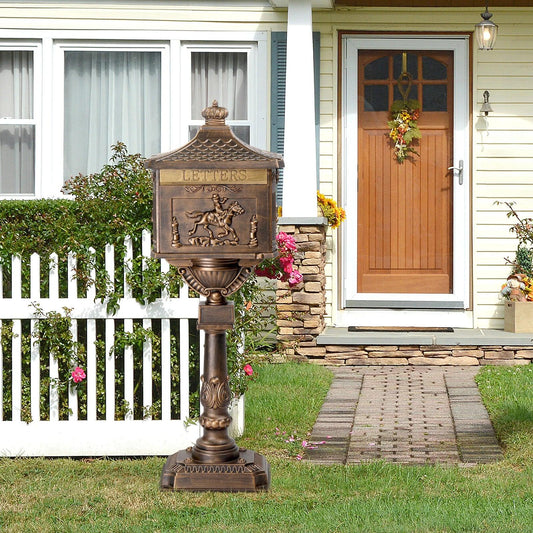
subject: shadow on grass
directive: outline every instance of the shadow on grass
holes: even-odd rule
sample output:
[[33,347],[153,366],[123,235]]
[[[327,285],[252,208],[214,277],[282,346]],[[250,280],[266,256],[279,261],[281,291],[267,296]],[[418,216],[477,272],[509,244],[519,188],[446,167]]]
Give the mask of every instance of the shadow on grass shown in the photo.
[[520,404],[512,403],[505,403],[501,404],[500,408],[497,412],[492,414],[491,418],[495,428],[498,437],[501,442],[505,444],[514,440],[514,436],[518,434],[530,434],[533,438],[533,409]]

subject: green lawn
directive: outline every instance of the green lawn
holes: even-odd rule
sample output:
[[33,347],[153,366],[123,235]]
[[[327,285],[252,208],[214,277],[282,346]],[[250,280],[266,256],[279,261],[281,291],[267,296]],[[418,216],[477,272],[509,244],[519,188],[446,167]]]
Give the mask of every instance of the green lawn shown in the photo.
[[[161,493],[158,489],[158,480],[165,458],[137,460],[98,460],[94,461],[27,459],[0,459],[0,532],[35,532],[268,532],[292,533],[339,532],[533,532],[533,367],[483,369],[477,380],[506,451],[505,460],[497,464],[469,468],[424,466],[402,466],[380,463],[357,466],[313,466],[294,458],[319,409],[331,378],[326,369],[312,365],[283,364],[262,366],[247,396],[247,431],[239,444],[267,455],[272,468],[272,487],[269,492],[256,494],[192,493]],[[289,445],[284,441],[290,433],[296,436],[295,443]]]

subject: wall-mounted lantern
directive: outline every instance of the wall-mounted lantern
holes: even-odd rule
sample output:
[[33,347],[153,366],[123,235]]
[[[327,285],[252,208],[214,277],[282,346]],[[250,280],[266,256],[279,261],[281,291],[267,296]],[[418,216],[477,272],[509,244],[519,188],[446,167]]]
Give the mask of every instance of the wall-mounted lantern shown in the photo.
[[484,100],[480,110],[485,116],[487,116],[489,112],[493,112],[493,110],[490,104],[489,100],[490,94],[488,90],[485,90],[483,94],[483,100]]
[[481,14],[483,20],[476,25],[474,30],[478,44],[479,50],[492,50],[495,42],[498,30],[498,26],[489,19],[494,15],[488,11],[488,0],[486,0],[486,8],[485,12]]
[[225,298],[240,288],[256,264],[276,253],[276,210],[275,193],[279,169],[283,167],[283,158],[279,155],[253,148],[239,140],[225,123],[228,112],[215,102],[201,113],[206,121],[192,141],[177,150],[150,158],[146,163],[147,168],[152,169],[154,185],[153,223],[154,227],[154,257],[167,259],[170,264],[175,265],[189,286],[208,298],[200,304],[198,328],[205,330],[204,370],[200,398],[204,409],[200,417],[203,434],[192,448],[170,455],[163,469],[160,486],[164,490],[254,491],[267,489],[270,484],[270,467],[264,457],[252,451],[240,449],[227,433],[231,420],[228,411],[231,395],[227,370],[226,331],[234,326],[234,307]]

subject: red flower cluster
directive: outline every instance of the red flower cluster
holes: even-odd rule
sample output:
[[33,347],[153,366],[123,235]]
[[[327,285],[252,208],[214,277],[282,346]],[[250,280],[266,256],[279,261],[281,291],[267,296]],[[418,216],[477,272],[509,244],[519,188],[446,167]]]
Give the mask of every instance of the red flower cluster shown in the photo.
[[291,288],[303,281],[303,276],[294,265],[294,252],[297,250],[295,241],[293,237],[283,232],[279,232],[276,237],[278,248],[278,257],[272,259],[268,259],[264,261],[255,268],[255,272],[257,276],[266,277],[270,279],[276,279],[285,282],[286,280]]

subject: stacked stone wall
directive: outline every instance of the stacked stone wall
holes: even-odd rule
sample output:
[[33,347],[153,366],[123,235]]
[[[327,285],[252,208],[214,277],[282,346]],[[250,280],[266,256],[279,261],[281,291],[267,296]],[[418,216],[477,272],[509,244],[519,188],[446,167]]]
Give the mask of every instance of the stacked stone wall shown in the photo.
[[406,346],[385,345],[377,346],[336,345],[317,346],[313,352],[306,354],[306,358],[312,362],[325,365],[348,365],[352,366],[365,365],[451,365],[455,366],[462,365],[526,365],[531,363],[533,359],[533,346],[504,346],[500,345],[484,346],[439,346],[435,345],[427,346],[420,345]]
[[325,274],[326,252],[326,225],[280,225],[279,230],[293,236],[297,246],[297,251],[295,255],[295,265],[303,276],[303,282],[296,287],[290,288],[288,283],[278,282],[276,294],[277,308],[278,343],[280,350],[287,355],[306,356],[314,354],[316,350],[321,350],[317,346],[316,338],[324,330],[325,298],[325,291],[326,279]]

